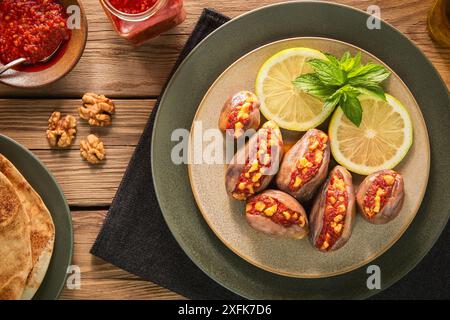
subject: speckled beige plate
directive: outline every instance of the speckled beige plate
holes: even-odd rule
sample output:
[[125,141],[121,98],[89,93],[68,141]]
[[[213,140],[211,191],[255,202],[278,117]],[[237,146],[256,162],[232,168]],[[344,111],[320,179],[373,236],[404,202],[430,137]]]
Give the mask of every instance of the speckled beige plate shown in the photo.
[[[401,101],[409,109],[414,129],[414,143],[406,157],[396,168],[404,177],[406,194],[404,205],[398,217],[387,225],[373,225],[366,222],[358,215],[352,236],[346,245],[338,251],[324,254],[315,250],[307,239],[295,240],[274,238],[258,232],[249,227],[244,216],[244,203],[236,201],[228,197],[225,189],[224,178],[226,166],[222,165],[200,164],[189,165],[189,173],[192,190],[198,206],[206,221],[213,231],[228,248],[247,261],[265,270],[282,275],[301,278],[315,278],[333,276],[353,270],[370,262],[390,248],[403,234],[414,218],[420,206],[427,186],[430,164],[430,150],[427,129],[419,107],[410,91],[399,77],[391,69],[392,75],[385,85],[386,91]],[[212,85],[201,103],[193,121],[201,121],[203,131],[217,127],[220,110],[227,97],[242,89],[254,91],[255,78],[260,67],[272,55],[283,49],[300,46],[313,48],[340,56],[345,50],[355,54],[358,50],[362,51],[364,61],[370,60],[384,65],[380,60],[361,49],[349,44],[335,40],[322,38],[295,38],[275,42],[254,50],[241,58],[229,67]],[[284,136],[292,142],[300,136],[291,132],[284,132]],[[354,175],[354,179],[356,186],[363,177]],[[193,157],[192,143],[190,143],[189,158]],[[203,142],[204,148],[209,142]],[[190,132],[194,132],[194,125]]]

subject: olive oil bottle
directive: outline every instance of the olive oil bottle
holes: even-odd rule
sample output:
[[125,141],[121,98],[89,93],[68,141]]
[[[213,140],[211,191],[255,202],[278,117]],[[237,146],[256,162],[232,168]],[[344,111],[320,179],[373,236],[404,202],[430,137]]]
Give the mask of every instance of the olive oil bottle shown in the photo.
[[428,29],[431,36],[435,41],[441,45],[450,47],[450,0],[437,0],[433,6],[429,14],[428,19]]

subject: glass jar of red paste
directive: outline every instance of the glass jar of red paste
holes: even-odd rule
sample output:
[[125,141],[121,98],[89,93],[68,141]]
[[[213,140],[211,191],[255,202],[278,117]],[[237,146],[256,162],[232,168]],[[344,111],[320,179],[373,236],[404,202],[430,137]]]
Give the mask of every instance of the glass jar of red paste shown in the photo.
[[184,21],[186,16],[182,0],[100,0],[101,3],[107,15],[111,21],[116,31],[124,38],[136,45],[139,45],[150,39],[154,38],[166,31],[178,25]]

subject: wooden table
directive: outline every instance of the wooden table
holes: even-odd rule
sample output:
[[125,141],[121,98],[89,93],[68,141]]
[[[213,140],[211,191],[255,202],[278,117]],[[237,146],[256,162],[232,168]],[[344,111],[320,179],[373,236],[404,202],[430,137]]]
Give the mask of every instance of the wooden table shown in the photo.
[[[73,264],[80,265],[82,272],[81,290],[64,290],[61,299],[165,299],[184,298],[172,292],[121,270],[89,254],[90,249],[99,231],[116,190],[153,106],[179,53],[193,28],[203,8],[211,7],[233,18],[249,10],[280,1],[268,0],[231,0],[225,1],[185,0],[188,16],[185,23],[151,42],[136,49],[117,36],[100,7],[98,0],[84,0],[89,23],[89,37],[85,52],[77,67],[64,79],[43,89],[31,90],[20,90],[0,85],[0,132],[22,143],[38,156],[54,174],[64,191],[72,211],[75,237]],[[101,129],[91,128],[80,120],[78,137],[85,137],[89,131],[97,132],[103,137],[107,150],[107,160],[102,166],[92,167],[80,159],[77,142],[70,150],[56,151],[50,149],[45,138],[47,119],[53,110],[75,114],[82,95],[89,91],[104,94],[115,99],[117,110],[112,128]],[[376,4],[380,6],[382,18],[396,27],[414,41],[433,63],[450,89],[450,50],[438,46],[431,41],[426,30],[426,15],[434,0],[403,0],[399,1],[379,0],[339,0],[338,2],[366,10],[369,5]]]

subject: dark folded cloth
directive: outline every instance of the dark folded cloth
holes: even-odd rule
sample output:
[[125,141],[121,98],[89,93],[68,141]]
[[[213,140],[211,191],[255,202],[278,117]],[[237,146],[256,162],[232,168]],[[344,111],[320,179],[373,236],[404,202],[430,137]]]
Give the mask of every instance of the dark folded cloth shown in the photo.
[[[191,299],[235,299],[240,298],[219,285],[200,270],[181,249],[170,232],[164,220],[157,201],[152,181],[150,158],[150,144],[154,118],[159,105],[158,102],[153,111],[126,171],[105,221],[104,225],[92,249],[91,253],[129,272],[167,288]],[[196,45],[214,30],[230,19],[207,8],[202,14],[193,32],[182,51],[174,68],[172,74],[187,55]]]
[[[102,229],[92,249],[91,253],[133,274],[167,288],[191,299],[238,299],[238,296],[223,288],[207,276],[189,259],[176,242],[169,230],[162,216],[152,183],[150,156],[150,144],[154,118],[159,104],[157,102],[120,185]],[[449,298],[448,293],[449,274],[447,270],[450,253],[446,248],[450,233],[448,226],[439,242],[414,271],[403,280],[374,297],[375,299],[416,298]],[[185,46],[173,70],[172,74],[191,50],[210,33],[230,19],[211,10],[205,10]]]

